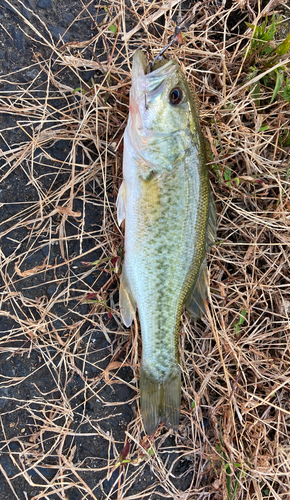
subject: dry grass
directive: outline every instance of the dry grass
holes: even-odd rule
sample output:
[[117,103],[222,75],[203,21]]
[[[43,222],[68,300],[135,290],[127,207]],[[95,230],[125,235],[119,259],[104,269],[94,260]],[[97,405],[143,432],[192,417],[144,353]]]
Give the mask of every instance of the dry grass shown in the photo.
[[[235,14],[255,24],[262,20],[260,3],[235,2],[230,8],[205,0],[188,9],[186,2],[183,13],[188,13],[184,45],[170,47],[168,56],[177,58],[198,94],[202,128],[211,145],[210,177],[218,211],[218,243],[212,248],[208,259],[211,293],[207,317],[193,324],[184,313],[180,328],[180,356],[183,374],[181,422],[175,437],[162,426],[153,438],[144,436],[135,381],[139,374],[140,328],[136,322],[130,332],[121,325],[117,294],[123,236],[116,223],[115,199],[122,177],[122,137],[127,120],[131,61],[134,50],[141,46],[153,58],[173,34],[178,2],[143,2],[132,2],[128,8],[123,0],[113,0],[103,21],[89,41],[56,44],[35,16],[27,22],[31,37],[39,36],[48,56],[37,53],[29,68],[39,71],[32,81],[0,94],[0,111],[16,116],[14,131],[21,131],[20,141],[3,150],[2,185],[7,190],[10,182],[28,197],[20,197],[20,208],[6,200],[2,205],[3,221],[1,263],[1,313],[10,328],[1,335],[0,350],[3,364],[16,359],[31,361],[31,372],[18,376],[3,369],[0,380],[1,397],[12,405],[0,415],[3,436],[0,452],[10,457],[15,473],[10,477],[1,465],[2,475],[15,499],[17,480],[24,479],[32,489],[33,500],[67,498],[77,490],[80,499],[99,499],[105,480],[113,478],[103,498],[133,499],[142,498],[207,499],[288,499],[290,466],[289,425],[290,354],[289,227],[289,153],[278,139],[290,129],[289,105],[279,97],[270,105],[271,89],[263,88],[259,109],[251,96],[245,52],[251,41],[251,29],[240,35],[232,33],[228,24]],[[103,425],[109,418],[122,421],[122,401],[104,399],[102,389],[123,382],[130,391],[129,402],[136,400],[137,412],[123,433],[105,431]],[[108,448],[108,456],[76,460],[79,446],[88,438]],[[49,391],[25,398],[26,384],[37,379],[37,371],[50,379]],[[82,79],[83,69],[94,69],[98,77],[88,85]],[[59,140],[67,147],[65,157],[51,156]],[[88,416],[85,409],[89,402],[99,403],[99,411]],[[109,349],[94,344],[96,330],[108,344]],[[166,5],[165,30],[160,29],[159,10]],[[21,428],[13,421],[13,412],[31,424]],[[127,24],[143,28],[122,39]],[[74,393],[68,391],[75,375],[81,380]],[[121,371],[130,366],[133,370],[132,381]],[[5,425],[7,413],[12,417],[10,428]],[[17,73],[1,79],[17,81]],[[232,180],[223,180],[229,166]],[[42,477],[28,473],[37,467]],[[85,223],[89,213],[96,223]],[[39,83],[39,75],[45,74],[44,85]],[[130,443],[120,459],[120,449]],[[113,24],[117,29],[117,35],[108,29]],[[98,259],[95,266],[82,265]],[[96,46],[103,39],[103,52]],[[67,81],[80,81],[76,88]],[[275,64],[290,64],[285,58]],[[267,11],[278,6],[272,1]],[[42,292],[50,285],[52,293]],[[89,46],[91,57],[84,56]],[[88,308],[82,305],[91,298]]]

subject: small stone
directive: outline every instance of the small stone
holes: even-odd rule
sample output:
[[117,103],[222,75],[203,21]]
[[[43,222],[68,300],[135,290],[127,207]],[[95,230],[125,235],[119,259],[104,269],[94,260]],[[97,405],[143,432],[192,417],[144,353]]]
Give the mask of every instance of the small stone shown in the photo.
[[0,389],[0,409],[2,409],[3,410],[5,406],[8,402],[9,401],[8,398],[9,394],[8,392],[8,388],[2,388],[4,389]]
[[22,13],[25,18],[29,20],[31,19],[32,13],[30,9],[24,5],[23,5],[22,9]]
[[41,252],[43,253],[45,257],[49,257],[48,256],[50,252],[49,246],[47,245],[45,245],[45,246],[41,248]]
[[56,283],[52,283],[47,289],[47,292],[49,296],[53,296],[54,294],[57,290],[57,285]]
[[30,468],[28,472],[28,474],[32,477],[39,477],[43,476],[48,479],[52,479],[55,475],[57,471],[55,470],[57,469],[52,469],[45,467],[38,467],[36,468]]
[[66,31],[64,28],[51,25],[49,25],[48,28],[53,38],[57,41],[59,41],[61,38],[65,43],[68,41],[70,34],[71,33],[67,32]]
[[48,9],[52,9],[53,7],[52,0],[39,0],[37,4],[37,5],[39,8]]
[[60,320],[54,320],[53,322],[53,326],[54,330],[59,331],[63,331],[64,327],[63,321],[62,323]]
[[80,311],[83,316],[87,315],[89,311],[89,305],[84,303],[80,305]]
[[96,17],[96,23],[97,25],[101,24],[104,20],[107,14],[106,13],[104,10],[99,11]]
[[[60,140],[56,142],[54,146],[57,149],[62,150],[66,150],[68,151],[67,145],[68,147],[68,142],[64,140]],[[52,104],[56,107],[58,103],[58,101],[57,100],[55,104]]]
[[65,25],[69,25],[74,21],[75,17],[73,14],[69,13],[65,13],[62,15],[64,22],[67,24]]
[[34,70],[27,71],[26,74],[28,78],[34,79],[38,76],[39,72],[37,69],[32,69]]
[[94,5],[93,6],[91,2],[86,8],[86,9],[91,15],[95,15],[96,9]]
[[84,72],[82,76],[83,76],[83,80],[86,81],[90,81],[91,84],[91,79],[93,79],[94,75],[94,70],[88,70]]
[[20,51],[25,49],[25,38],[24,33],[20,30],[16,30],[14,40],[17,50]]
[[8,10],[14,13],[17,13],[17,9],[11,6],[4,0],[1,1],[3,2],[1,2],[3,7],[4,7]]

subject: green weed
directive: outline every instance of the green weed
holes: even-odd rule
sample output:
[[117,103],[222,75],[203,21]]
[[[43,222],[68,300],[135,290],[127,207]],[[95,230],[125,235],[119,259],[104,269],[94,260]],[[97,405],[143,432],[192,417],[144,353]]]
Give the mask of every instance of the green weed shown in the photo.
[[146,437],[142,440],[141,445],[144,451],[138,451],[134,456],[130,458],[129,455],[130,449],[130,445],[129,441],[127,441],[116,462],[109,472],[109,478],[112,474],[119,466],[121,470],[121,468],[129,464],[138,465],[149,457],[155,457],[155,452],[151,445],[151,441],[153,440],[154,434],[148,441]]
[[[116,34],[118,30],[117,26],[113,24],[108,27],[108,29],[114,34]],[[111,19],[112,17],[112,16],[109,10],[105,5],[104,7],[103,7],[105,11],[110,17]]]
[[236,333],[239,333],[240,331],[240,326],[245,322],[246,314],[246,309],[243,309],[240,314],[240,316],[238,322],[234,325],[236,329]]
[[211,166],[213,170],[221,184],[226,184],[230,189],[232,185],[232,182],[236,182],[236,186],[238,187],[240,183],[240,179],[238,177],[232,178],[232,170],[230,166],[220,167],[218,165],[212,164]]
[[286,148],[290,147],[290,131],[284,128],[284,130],[283,131],[283,126],[281,132],[279,139],[279,145],[285,148]]
[[[226,475],[227,500],[234,500],[239,484],[239,480],[243,473],[242,468],[242,464],[238,463],[230,463],[226,454],[224,450],[225,449],[222,434],[221,419],[219,422],[221,447],[219,444],[216,444],[216,448],[219,454],[223,460],[222,466]],[[233,485],[232,487],[232,477],[236,478]]]
[[83,93],[84,94],[86,93],[85,89],[82,87],[78,87],[73,90],[74,93],[79,92]]
[[[277,18],[273,15],[271,23],[269,27],[267,17],[260,26],[255,26],[247,23],[250,28],[254,30],[253,37],[247,55],[248,62],[250,66],[250,73],[248,78],[251,79],[264,72],[277,64],[279,58],[285,56],[290,50],[290,34],[279,44],[275,43],[274,36],[281,21],[281,17]],[[271,87],[272,93],[270,104],[274,101],[278,94],[286,101],[290,103],[290,81],[288,77],[290,71],[287,67],[282,65],[260,79],[265,86]],[[260,80],[252,85],[251,89],[252,95],[256,102],[257,107],[260,105],[260,95],[261,91],[260,84]]]

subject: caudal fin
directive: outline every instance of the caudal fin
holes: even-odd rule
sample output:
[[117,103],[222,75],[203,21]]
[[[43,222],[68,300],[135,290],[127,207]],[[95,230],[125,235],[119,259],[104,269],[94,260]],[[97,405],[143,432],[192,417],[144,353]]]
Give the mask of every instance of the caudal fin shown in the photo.
[[181,398],[181,373],[179,365],[175,365],[169,376],[161,382],[157,381],[141,367],[140,382],[141,410],[144,426],[146,431],[149,435],[153,434],[161,420],[165,421],[166,426],[177,428],[179,423],[180,406]]

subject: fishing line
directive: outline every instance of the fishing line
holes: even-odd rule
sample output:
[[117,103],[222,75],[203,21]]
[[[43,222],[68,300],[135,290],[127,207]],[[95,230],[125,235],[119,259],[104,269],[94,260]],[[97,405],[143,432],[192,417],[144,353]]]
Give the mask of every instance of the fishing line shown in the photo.
[[160,60],[167,49],[176,41],[178,42],[178,36],[180,33],[182,29],[182,25],[185,21],[189,14],[189,12],[188,11],[182,19],[181,10],[181,3],[183,2],[180,2],[179,7],[179,14],[177,19],[177,23],[175,29],[175,33],[169,38],[169,42],[158,54],[154,59],[150,62],[148,67],[149,73],[152,72],[154,65],[156,61]]

